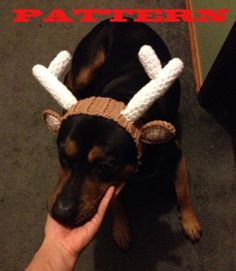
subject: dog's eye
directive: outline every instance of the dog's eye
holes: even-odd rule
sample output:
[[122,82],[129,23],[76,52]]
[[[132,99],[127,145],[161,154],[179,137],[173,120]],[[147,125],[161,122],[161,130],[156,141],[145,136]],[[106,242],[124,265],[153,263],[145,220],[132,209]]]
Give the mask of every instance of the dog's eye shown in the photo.
[[74,163],[74,158],[69,157],[64,154],[65,153],[59,152],[59,160],[62,166],[63,167],[68,169],[72,167]]
[[99,170],[103,171],[107,171],[111,169],[111,167],[109,165],[105,164],[100,164],[98,167]]
[[100,178],[104,180],[109,180],[112,176],[112,167],[109,165],[105,163],[101,163],[97,165],[95,170],[95,174]]
[[71,163],[66,159],[64,158],[66,157],[59,157],[60,162],[64,169],[65,168],[70,168],[71,167]]

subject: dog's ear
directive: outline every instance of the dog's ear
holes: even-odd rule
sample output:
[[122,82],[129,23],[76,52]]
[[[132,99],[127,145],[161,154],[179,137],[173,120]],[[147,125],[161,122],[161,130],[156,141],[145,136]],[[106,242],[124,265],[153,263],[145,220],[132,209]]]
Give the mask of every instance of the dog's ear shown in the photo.
[[172,124],[165,121],[157,120],[156,121],[152,121],[146,124],[142,127],[142,131],[141,138],[142,142],[149,144],[158,144],[167,142],[171,140],[175,137],[176,132],[175,128]]
[[57,133],[60,128],[62,120],[62,118],[57,112],[50,110],[45,110],[43,113],[42,117],[44,122],[50,131]]

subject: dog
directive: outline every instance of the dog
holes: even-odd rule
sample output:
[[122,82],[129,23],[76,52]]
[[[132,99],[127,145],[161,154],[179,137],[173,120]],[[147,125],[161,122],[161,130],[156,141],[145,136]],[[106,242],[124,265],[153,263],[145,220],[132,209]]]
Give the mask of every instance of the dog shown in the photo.
[[[47,124],[57,134],[57,143],[60,165],[59,180],[55,190],[50,197],[48,204],[49,213],[55,220],[68,227],[76,227],[82,225],[94,215],[101,200],[109,186],[114,185],[116,189],[116,196],[123,190],[125,184],[132,180],[145,178],[157,175],[160,170],[172,175],[175,186],[176,198],[182,227],[187,237],[194,242],[200,240],[201,228],[198,218],[193,209],[189,192],[186,163],[176,136],[168,136],[156,145],[142,144],[142,150],[137,149],[136,142],[124,128],[115,121],[99,115],[87,113],[94,104],[88,105],[87,101],[95,97],[95,108],[101,111],[104,105],[99,99],[113,102],[104,106],[112,112],[122,104],[127,105],[133,96],[150,80],[137,56],[140,48],[145,44],[150,45],[159,57],[162,67],[172,59],[169,50],[157,33],[144,23],[135,23],[129,18],[126,23],[111,23],[107,20],[101,22],[86,35],[78,45],[73,55],[71,67],[64,80],[65,84],[77,100],[86,103],[84,111],[80,114],[69,114],[64,112],[66,117],[62,118],[51,111],[44,114],[44,119]],[[149,123],[155,120],[163,120],[164,125],[171,123],[175,123],[178,110],[180,95],[180,84],[177,79],[167,92],[150,107],[136,123]],[[131,242],[131,237],[126,216],[118,197],[114,197],[111,207],[113,215],[113,238],[120,249],[127,250]],[[56,124],[49,121],[51,116],[58,120]]]

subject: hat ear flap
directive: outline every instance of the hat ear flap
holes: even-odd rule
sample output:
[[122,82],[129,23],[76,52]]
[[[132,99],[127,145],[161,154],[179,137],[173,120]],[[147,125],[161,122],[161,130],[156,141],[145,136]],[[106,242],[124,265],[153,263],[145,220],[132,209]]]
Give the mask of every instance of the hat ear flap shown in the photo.
[[43,113],[42,117],[44,122],[49,130],[55,133],[57,133],[59,130],[61,125],[62,119],[62,118],[57,112],[50,110],[45,110]]
[[172,124],[165,121],[158,120],[156,121],[152,121],[146,124],[142,127],[141,136],[141,141],[148,144],[158,144],[165,143],[171,140],[175,137],[176,133],[175,127]]

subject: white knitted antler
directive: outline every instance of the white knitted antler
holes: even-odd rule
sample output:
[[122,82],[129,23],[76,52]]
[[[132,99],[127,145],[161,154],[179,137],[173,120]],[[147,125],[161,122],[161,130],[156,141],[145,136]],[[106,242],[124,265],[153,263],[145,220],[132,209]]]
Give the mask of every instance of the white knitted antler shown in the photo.
[[[144,50],[140,55],[139,53],[140,60],[150,78],[154,78],[140,90],[134,96],[130,101],[126,107],[121,113],[125,118],[132,122],[134,122],[140,118],[151,106],[157,99],[164,95],[169,88],[182,72],[184,66],[182,61],[177,58],[170,60],[168,64],[164,68],[160,70],[160,61],[152,49]],[[149,61],[145,60],[149,59]]]
[[48,67],[48,70],[54,75],[58,78],[60,78],[63,73],[66,69],[70,63],[72,58],[70,53],[69,52],[64,50],[64,51],[59,52],[56,57],[52,60]]
[[72,106],[77,103],[77,99],[75,97],[67,87],[57,79],[60,77],[70,62],[71,60],[71,55],[66,51],[61,51],[50,64],[48,68],[45,67],[39,64],[34,66],[32,70],[35,77],[39,82],[51,95],[63,108],[67,110]]
[[[160,60],[159,59],[152,48],[147,45],[141,47],[139,54],[139,59],[143,66],[151,81],[140,90],[131,100],[126,107],[121,113],[122,115],[132,122],[134,122],[141,117],[156,100],[166,93],[166,92],[183,70],[183,62],[178,58],[173,59],[162,69]],[[75,104],[77,103],[77,100],[68,88],[62,83],[58,79],[62,74],[71,60],[71,55],[66,51],[61,51],[50,64],[48,69],[41,65],[35,65],[33,68],[33,74],[40,83],[62,107],[67,110]]]
[[157,56],[155,52],[152,47],[148,45],[145,45],[141,47],[138,54],[139,60],[146,72],[150,79],[155,79],[162,68],[162,66],[160,60]]

